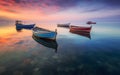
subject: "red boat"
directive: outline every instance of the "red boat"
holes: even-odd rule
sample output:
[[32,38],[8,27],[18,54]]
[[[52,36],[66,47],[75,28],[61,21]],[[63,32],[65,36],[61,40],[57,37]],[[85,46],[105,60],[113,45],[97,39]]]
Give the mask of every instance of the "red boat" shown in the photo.
[[91,30],[92,26],[86,26],[88,27],[84,26],[70,26],[70,32],[88,32],[88,34]]

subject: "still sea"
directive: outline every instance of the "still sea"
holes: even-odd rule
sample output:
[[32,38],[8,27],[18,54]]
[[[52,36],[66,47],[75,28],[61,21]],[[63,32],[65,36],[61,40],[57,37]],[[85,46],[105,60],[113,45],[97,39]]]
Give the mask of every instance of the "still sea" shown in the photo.
[[92,29],[90,34],[77,34],[69,32],[69,28],[57,27],[57,25],[55,24],[36,24],[36,26],[37,26],[51,30],[53,30],[57,29],[57,34],[56,41],[53,42],[44,40],[36,39],[33,35],[32,30],[28,29],[26,29],[16,30],[14,23],[11,23],[7,25],[1,25],[0,30],[0,75],[120,75],[120,22],[99,22],[95,25],[92,25]]

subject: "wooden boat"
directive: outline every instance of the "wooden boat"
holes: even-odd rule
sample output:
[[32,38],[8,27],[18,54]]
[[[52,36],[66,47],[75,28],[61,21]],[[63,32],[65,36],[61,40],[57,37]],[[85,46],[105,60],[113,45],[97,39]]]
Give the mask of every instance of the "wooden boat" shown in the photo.
[[33,35],[37,37],[51,40],[56,40],[57,30],[53,31],[47,30],[42,28],[36,27],[34,28],[33,29]]
[[34,35],[31,37],[37,42],[40,44],[49,48],[55,49],[55,52],[57,52],[58,45],[56,41],[57,40],[51,40],[39,38]]
[[86,37],[90,39],[91,39],[91,37],[90,32],[75,32],[69,31],[74,34],[75,34]]
[[96,22],[89,21],[85,24],[96,24]]
[[65,23],[67,24],[57,24],[58,27],[69,27],[70,25],[70,23]]
[[21,27],[17,27],[16,25],[16,30],[17,32],[21,32],[23,29],[30,30],[33,28],[29,27],[25,28]]
[[34,24],[30,24],[26,25],[21,23],[23,21],[16,21],[16,27],[19,28],[26,28],[30,29],[31,27],[31,29],[36,25]]
[[23,28],[29,28],[27,29],[31,28],[31,29],[36,25],[34,24],[25,25],[23,24],[16,24],[16,27]]
[[88,34],[91,30],[92,26],[75,26],[71,25],[70,28],[70,32],[86,32],[87,33],[88,31]]

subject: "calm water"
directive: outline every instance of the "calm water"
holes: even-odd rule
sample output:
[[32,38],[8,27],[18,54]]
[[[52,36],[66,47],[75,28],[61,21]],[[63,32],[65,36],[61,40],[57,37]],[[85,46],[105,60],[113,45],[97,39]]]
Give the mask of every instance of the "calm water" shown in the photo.
[[58,33],[56,42],[50,43],[52,42],[42,40],[38,41],[33,37],[32,36],[32,30],[28,30],[24,29],[20,31],[16,31],[14,24],[12,25],[5,26],[1,26],[0,31],[0,75],[120,75],[120,27],[120,23],[99,23],[95,25],[94,24],[91,33],[87,35],[79,34],[81,35],[70,33],[68,28],[58,28],[55,24],[51,25],[39,25],[37,26],[42,27],[51,30],[55,30],[56,28]]

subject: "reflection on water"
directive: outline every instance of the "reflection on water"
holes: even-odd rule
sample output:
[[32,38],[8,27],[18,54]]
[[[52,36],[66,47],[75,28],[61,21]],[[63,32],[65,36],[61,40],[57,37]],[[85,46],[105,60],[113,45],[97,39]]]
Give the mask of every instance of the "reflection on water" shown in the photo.
[[57,40],[50,40],[39,38],[33,35],[34,36],[32,36],[35,41],[47,47],[55,49],[55,52],[57,52],[57,49],[58,45],[56,41]]
[[[120,73],[120,46],[119,48],[120,40],[119,25],[120,23],[116,24],[117,23],[105,23],[107,24],[101,23],[102,24],[96,23],[98,24],[94,25],[90,34],[92,37],[91,41],[87,38],[83,36],[74,34],[69,32],[69,29],[65,28],[57,28],[58,32],[57,38],[56,40],[57,42],[52,45],[51,42],[41,40],[41,39],[32,38],[32,31],[30,30],[23,29],[22,32],[17,32],[15,28],[15,26],[8,27],[4,27],[0,28],[0,75],[119,75]],[[40,25],[40,27],[44,27],[47,29],[56,29],[56,26],[52,25],[45,26]],[[54,52],[55,48],[57,48],[57,53]]]
[[91,39],[91,37],[90,32],[74,32],[70,31],[71,33],[80,35],[81,36],[87,37],[87,38]]

